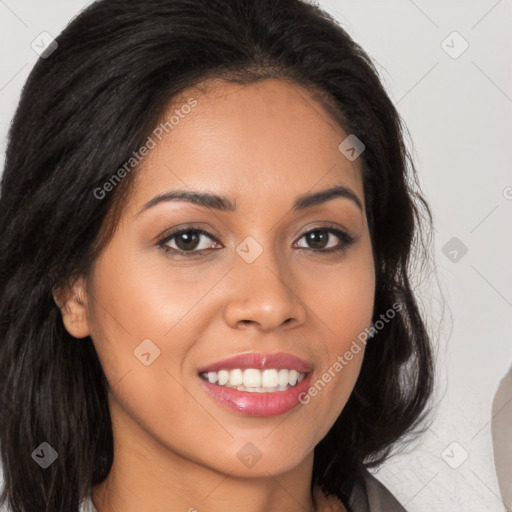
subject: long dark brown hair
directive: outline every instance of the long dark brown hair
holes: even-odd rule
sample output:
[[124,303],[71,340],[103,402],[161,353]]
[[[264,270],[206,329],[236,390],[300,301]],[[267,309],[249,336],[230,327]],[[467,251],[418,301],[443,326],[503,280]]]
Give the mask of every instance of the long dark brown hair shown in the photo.
[[[344,499],[341,481],[362,467],[382,463],[399,440],[422,425],[433,386],[433,357],[429,336],[409,280],[414,256],[432,222],[430,210],[418,190],[415,167],[404,144],[404,124],[383,87],[372,60],[335,20],[318,7],[300,0],[102,0],[89,5],[57,38],[58,49],[38,60],[26,83],[9,133],[0,197],[0,446],[5,486],[1,498],[13,512],[77,512],[80,499],[107,477],[113,461],[113,440],[105,377],[90,337],[77,343],[64,328],[60,312],[51,295],[54,288],[76,276],[87,275],[96,257],[108,241],[137,170],[127,174],[116,188],[99,200],[95,192],[145,143],[169,103],[183,91],[211,77],[239,83],[249,83],[268,78],[282,78],[315,92],[346,133],[354,134],[366,145],[361,157],[366,208],[374,255],[376,274],[374,321],[398,302],[401,306],[394,319],[368,342],[360,374],[351,397],[333,427],[315,449],[313,482]],[[46,440],[60,455],[45,471],[31,459],[32,450]]]

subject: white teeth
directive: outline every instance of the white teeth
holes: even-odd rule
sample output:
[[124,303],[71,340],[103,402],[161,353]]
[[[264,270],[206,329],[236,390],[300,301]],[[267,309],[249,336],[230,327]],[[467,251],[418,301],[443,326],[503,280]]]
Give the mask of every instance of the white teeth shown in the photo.
[[277,387],[278,383],[278,372],[275,370],[271,369],[267,369],[262,372],[262,382],[261,386],[265,388],[268,388]]
[[243,374],[243,385],[247,388],[259,388],[261,385],[261,372],[256,369],[246,369]]
[[303,380],[306,374],[292,369],[268,369],[262,370],[248,368],[244,370],[240,369],[226,370],[222,370],[215,372],[202,373],[201,376],[205,377],[210,383],[228,387],[233,387],[241,391],[258,392],[262,393],[265,392],[284,391],[294,386]]
[[234,369],[229,372],[229,377],[228,384],[231,386],[243,385],[243,375],[242,370],[238,369]]
[[230,377],[229,375],[229,371],[225,370],[222,370],[218,372],[218,384],[220,385],[224,385],[228,382]]
[[280,369],[278,375],[278,383],[280,386],[284,386],[288,385],[288,383],[289,371],[285,369]]
[[276,392],[277,391],[282,392],[280,391],[285,391],[290,388],[288,387],[290,386],[280,386],[269,388],[265,388],[261,387],[257,388],[246,388],[246,387],[242,385],[240,386],[236,386],[236,389],[239,391],[255,392],[260,393]]

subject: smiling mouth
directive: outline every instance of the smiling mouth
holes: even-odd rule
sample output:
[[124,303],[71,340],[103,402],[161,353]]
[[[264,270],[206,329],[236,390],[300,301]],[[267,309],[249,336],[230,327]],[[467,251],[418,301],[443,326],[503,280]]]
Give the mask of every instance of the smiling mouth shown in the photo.
[[267,369],[261,370],[253,368],[241,369],[243,368],[235,368],[235,369],[204,372],[199,373],[200,378],[218,386],[235,389],[239,391],[243,391],[257,393],[267,393],[284,392],[296,386],[306,377],[307,373],[298,371],[293,369]]

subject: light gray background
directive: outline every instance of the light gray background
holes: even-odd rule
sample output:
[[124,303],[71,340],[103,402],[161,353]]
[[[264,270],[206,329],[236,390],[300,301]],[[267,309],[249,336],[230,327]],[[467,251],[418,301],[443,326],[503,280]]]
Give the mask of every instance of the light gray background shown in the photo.
[[[435,262],[428,266],[436,272],[417,277],[417,290],[430,320],[432,332],[438,333],[438,403],[431,428],[412,447],[390,459],[376,474],[411,512],[503,511],[494,467],[490,426],[492,400],[500,380],[512,363],[512,273],[509,261],[512,253],[512,231],[510,227],[512,212],[512,89],[511,68],[512,0],[476,0],[470,1],[422,0],[326,0],[317,3],[336,16],[344,27],[375,61],[384,84],[404,119],[411,135],[409,141],[425,194],[435,214]],[[6,134],[24,82],[37,57],[30,45],[43,30],[56,36],[73,16],[89,3],[77,0],[0,0],[0,153],[2,170]],[[446,245],[454,236],[468,248],[466,254],[455,248]],[[442,304],[436,285],[436,275],[446,302],[444,321],[440,323]],[[466,51],[456,58],[464,43],[454,30],[470,45]]]

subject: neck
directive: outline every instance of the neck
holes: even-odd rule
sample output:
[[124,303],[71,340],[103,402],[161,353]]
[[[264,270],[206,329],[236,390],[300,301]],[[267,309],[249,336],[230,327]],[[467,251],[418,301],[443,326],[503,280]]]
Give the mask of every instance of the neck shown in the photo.
[[[114,425],[114,461],[107,479],[92,489],[92,499],[98,512],[139,512],[146,509],[155,512],[168,512],[169,510],[223,512],[227,510],[243,510],[247,512],[266,512],[270,510],[285,510],[289,512],[316,512],[313,497],[310,491],[313,463],[313,450],[298,465],[278,474],[272,474],[255,465],[253,476],[245,474],[236,474],[240,467],[238,459],[233,466],[234,470],[223,472],[201,462],[187,458],[185,453],[179,453],[159,443],[145,431],[132,423],[129,428],[123,423],[123,436],[115,431],[121,427]],[[206,449],[208,441],[207,435],[203,440]]]
[[[182,471],[178,475],[169,473],[165,474],[146,470],[135,477],[126,473],[119,464],[113,467],[107,479],[101,484],[93,488],[92,493],[94,504],[98,512],[138,512],[142,510],[151,510],[155,512],[167,512],[171,510],[180,510],[191,512],[206,510],[210,512],[222,512],[239,509],[245,512],[266,512],[270,510],[285,510],[292,512],[316,511],[307,478],[299,478],[301,473],[293,472],[288,474],[256,478],[241,478],[214,472],[206,468]],[[315,500],[319,499],[315,491]],[[138,463],[137,468],[143,467]]]

